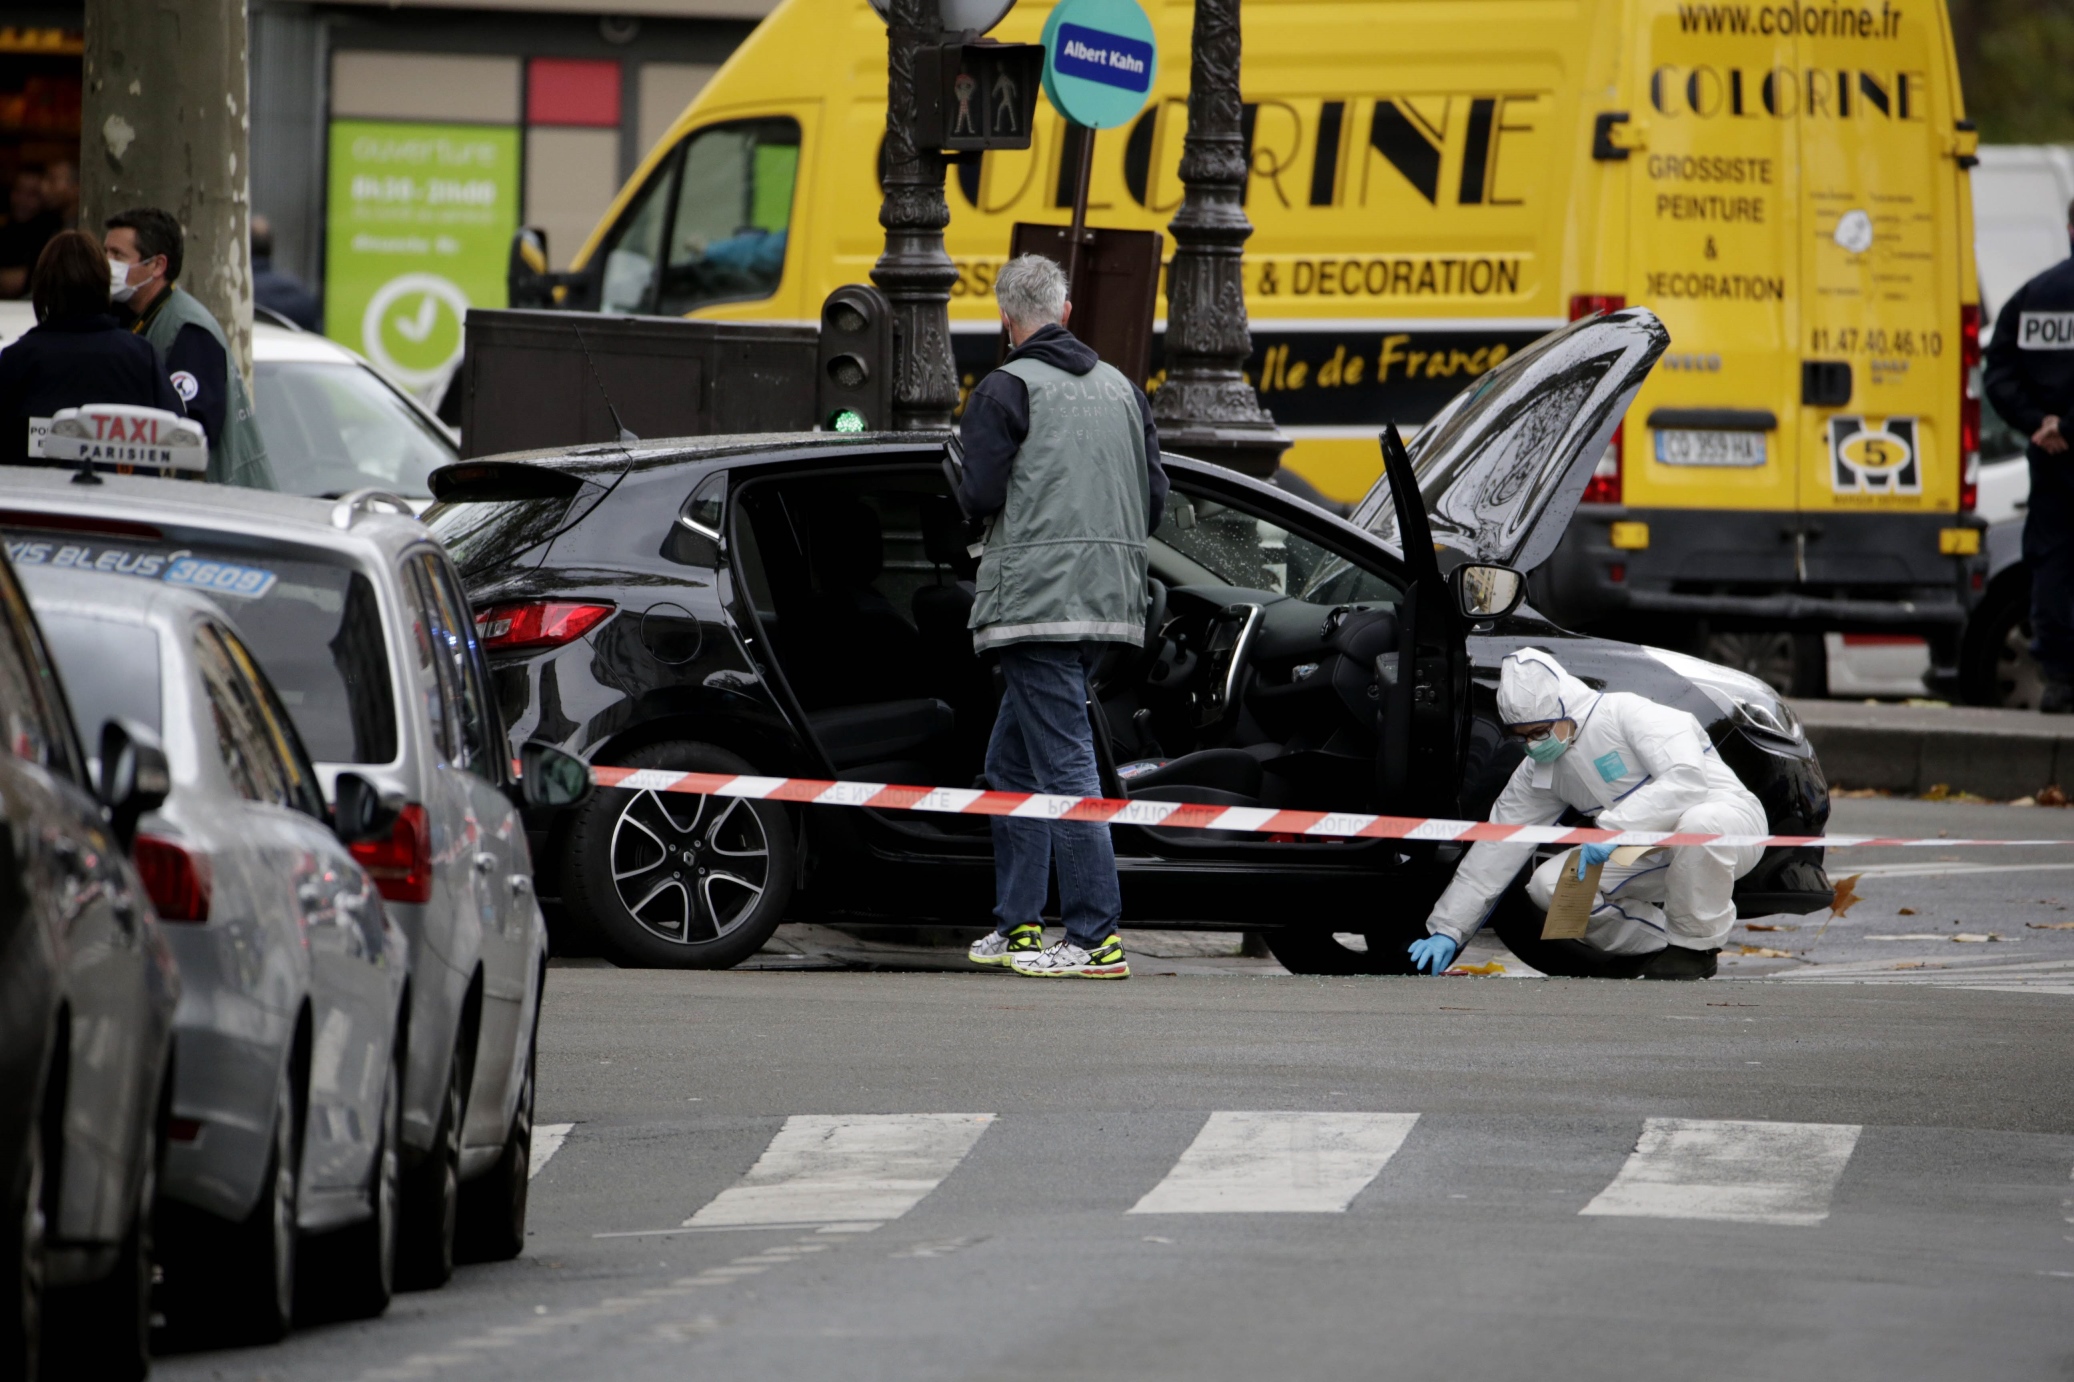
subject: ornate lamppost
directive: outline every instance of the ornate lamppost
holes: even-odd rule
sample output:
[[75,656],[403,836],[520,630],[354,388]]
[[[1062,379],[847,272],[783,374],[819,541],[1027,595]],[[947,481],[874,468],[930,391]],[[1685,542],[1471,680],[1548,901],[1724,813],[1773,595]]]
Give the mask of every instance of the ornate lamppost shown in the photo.
[[1176,245],[1168,272],[1168,323],[1165,338],[1166,376],[1152,403],[1163,446],[1264,478],[1272,474],[1291,440],[1277,428],[1243,373],[1251,347],[1242,271],[1243,247],[1252,229],[1241,204],[1247,173],[1240,90],[1241,33],[1239,0],[1194,0],[1188,128],[1180,168],[1185,198],[1169,226]]
[[945,160],[937,150],[919,148],[916,141],[917,100],[914,59],[927,38],[939,27],[937,0],[891,0],[887,8],[889,75],[882,204],[879,219],[886,232],[885,249],[869,274],[892,305],[895,336],[893,424],[896,430],[948,430],[958,401],[958,385],[949,332],[948,298],[958,274],[945,248],[943,234],[950,215],[945,193]]

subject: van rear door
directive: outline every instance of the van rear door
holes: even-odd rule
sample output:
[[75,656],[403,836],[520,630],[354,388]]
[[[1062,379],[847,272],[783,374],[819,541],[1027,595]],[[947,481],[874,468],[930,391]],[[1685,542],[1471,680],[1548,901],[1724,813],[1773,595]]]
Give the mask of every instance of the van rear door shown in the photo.
[[[1641,509],[1738,510],[1791,514],[1798,506],[1803,462],[1796,406],[1799,394],[1795,279],[1798,274],[1796,40],[1757,21],[1759,5],[1644,0],[1634,115],[1644,125],[1641,149],[1629,156],[1630,248],[1627,299],[1658,312],[1672,342],[1630,416],[1622,457],[1623,501]],[[1687,552],[1679,573],[1686,579],[1734,582],[1789,582],[1794,576],[1792,544],[1783,533],[1760,543],[1740,527]]]
[[[1801,280],[1801,505],[1813,523],[1828,512],[1952,512],[1957,507],[1960,473],[1958,320],[1961,174],[1944,146],[1953,121],[1940,21],[1928,7],[1910,13],[1881,9],[1805,12],[1832,18],[1839,32],[1806,32],[1799,36],[1799,273]],[[1866,579],[1866,552],[1829,549],[1853,569],[1825,574],[1825,548],[1810,526],[1806,580]],[[1897,555],[1897,580],[1906,580],[1905,560]]]

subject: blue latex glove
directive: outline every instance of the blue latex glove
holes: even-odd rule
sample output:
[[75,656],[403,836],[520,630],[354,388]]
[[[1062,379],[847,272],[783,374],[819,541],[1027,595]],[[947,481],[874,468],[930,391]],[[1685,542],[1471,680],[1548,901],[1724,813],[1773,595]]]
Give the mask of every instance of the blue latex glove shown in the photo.
[[1591,866],[1603,864],[1612,856],[1615,846],[1604,843],[1588,843],[1580,846],[1575,878],[1582,882]]
[[1455,941],[1444,935],[1432,935],[1411,943],[1409,953],[1416,969],[1423,970],[1433,975],[1443,974],[1451,964],[1459,949]]

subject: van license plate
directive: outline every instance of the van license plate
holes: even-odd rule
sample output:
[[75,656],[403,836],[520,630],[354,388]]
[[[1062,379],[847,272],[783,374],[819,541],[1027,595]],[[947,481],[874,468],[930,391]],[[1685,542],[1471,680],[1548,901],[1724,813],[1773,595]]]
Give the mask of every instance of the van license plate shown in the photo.
[[1655,430],[1655,454],[1658,462],[1670,465],[1709,467],[1762,467],[1767,461],[1766,434],[1753,431],[1698,430]]

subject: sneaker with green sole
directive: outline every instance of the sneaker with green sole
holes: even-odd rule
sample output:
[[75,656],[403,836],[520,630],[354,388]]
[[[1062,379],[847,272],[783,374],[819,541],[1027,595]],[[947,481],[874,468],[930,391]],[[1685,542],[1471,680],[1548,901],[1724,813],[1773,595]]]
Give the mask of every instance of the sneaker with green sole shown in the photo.
[[995,931],[975,942],[968,951],[968,959],[975,964],[1000,967],[1009,967],[1017,955],[1034,955],[1043,951],[1042,927],[1032,924],[1024,924],[1015,927],[1005,934]]
[[1033,954],[1017,954],[1010,962],[1016,974],[1033,977],[1078,977],[1096,979],[1127,979],[1130,975],[1129,965],[1118,935],[1113,933],[1091,951],[1064,940]]

